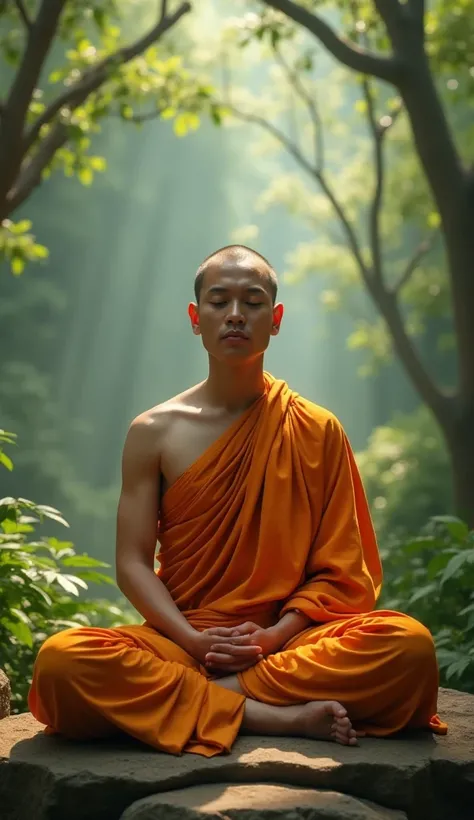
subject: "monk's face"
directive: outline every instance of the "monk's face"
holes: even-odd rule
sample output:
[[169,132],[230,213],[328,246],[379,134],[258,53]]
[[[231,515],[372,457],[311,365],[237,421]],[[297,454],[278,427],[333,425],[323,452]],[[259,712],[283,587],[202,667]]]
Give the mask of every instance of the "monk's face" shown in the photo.
[[270,336],[278,334],[283,313],[283,305],[273,305],[270,281],[263,262],[260,268],[253,257],[252,260],[239,262],[231,261],[209,267],[204,275],[199,301],[199,305],[191,304],[189,310],[193,331],[197,335],[201,335],[204,346],[210,355],[219,360],[250,360],[263,353],[269,345]]

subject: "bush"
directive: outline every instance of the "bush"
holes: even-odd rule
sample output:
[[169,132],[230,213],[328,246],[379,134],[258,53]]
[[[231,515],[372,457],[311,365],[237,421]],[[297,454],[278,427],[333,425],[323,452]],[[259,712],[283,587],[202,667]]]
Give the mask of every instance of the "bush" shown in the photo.
[[[90,600],[79,597],[88,589],[88,583],[116,585],[112,579],[100,570],[110,566],[85,554],[76,554],[72,542],[40,535],[36,531],[46,518],[67,527],[67,523],[56,509],[21,498],[6,497],[0,500],[0,667],[4,669],[10,680],[12,689],[12,713],[18,713],[27,709],[27,694],[31,681],[33,664],[39,647],[48,636],[64,628],[91,625],[113,626],[137,621],[134,611],[106,600]],[[14,466],[1,447],[1,442],[13,444],[15,436],[0,430],[0,463],[9,470]]]
[[415,617],[430,629],[434,636],[440,669],[442,684],[474,693],[474,531],[470,531],[464,522],[452,516],[437,516],[432,518],[417,537],[394,542],[381,551],[384,568],[385,584],[378,607],[399,610]]
[[393,418],[391,425],[382,426],[375,429],[370,437],[367,449],[356,456],[370,505],[379,542],[382,546],[393,537],[401,538],[418,531],[432,516],[452,511],[452,485],[448,454],[440,431],[432,415],[425,406],[410,415],[399,414]]

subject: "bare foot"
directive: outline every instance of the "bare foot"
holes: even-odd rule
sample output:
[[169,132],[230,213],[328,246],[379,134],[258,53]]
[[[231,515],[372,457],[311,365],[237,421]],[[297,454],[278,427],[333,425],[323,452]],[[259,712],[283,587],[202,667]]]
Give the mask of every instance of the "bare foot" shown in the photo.
[[345,708],[339,703],[335,701],[315,701],[297,705],[285,706],[276,706],[262,703],[247,697],[245,701],[245,709],[240,731],[245,734],[271,735],[301,737],[307,737],[332,741],[345,745],[357,746],[358,742],[357,738],[364,734],[354,730]]
[[343,745],[358,746],[358,734],[353,728],[346,709],[339,703],[335,701],[316,701],[297,706],[286,707],[294,711],[295,728],[300,735],[316,739],[332,740]]

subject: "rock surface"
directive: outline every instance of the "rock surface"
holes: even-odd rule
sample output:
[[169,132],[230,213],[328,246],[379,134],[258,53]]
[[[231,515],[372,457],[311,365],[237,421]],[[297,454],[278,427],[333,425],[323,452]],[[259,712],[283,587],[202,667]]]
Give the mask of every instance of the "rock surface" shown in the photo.
[[0,668],[0,720],[3,718],[8,717],[10,713],[10,688],[9,681],[4,672]]
[[[474,696],[450,690],[440,690],[439,710],[451,729],[445,738],[424,732],[388,740],[365,738],[357,749],[307,739],[242,737],[237,741],[231,754],[208,759],[188,753],[180,757],[161,754],[129,740],[78,744],[41,733],[42,727],[28,714],[7,718],[0,723],[0,820],[31,820],[34,805],[34,820],[166,820],[203,818],[207,805],[209,817],[261,820],[265,817],[298,820],[400,820],[472,820],[474,803]],[[161,799],[143,803],[143,798],[159,795]],[[199,791],[196,786],[213,786],[209,791]]]
[[221,820],[225,817],[237,818],[244,817],[248,820],[256,820],[265,816],[267,811],[278,812],[278,820],[294,820],[303,809],[313,809],[311,813],[305,812],[303,816],[313,816],[319,820],[406,820],[406,813],[381,807],[371,803],[332,791],[313,790],[265,783],[244,785],[218,784],[197,786],[145,798],[132,804],[122,815],[121,820],[189,820]]

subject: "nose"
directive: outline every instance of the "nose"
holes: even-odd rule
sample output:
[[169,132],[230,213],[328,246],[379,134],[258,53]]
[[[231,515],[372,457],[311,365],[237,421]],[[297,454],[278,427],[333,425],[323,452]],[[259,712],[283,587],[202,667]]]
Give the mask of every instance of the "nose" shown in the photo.
[[226,324],[234,326],[243,325],[245,322],[245,318],[243,315],[240,304],[238,300],[234,300],[230,303],[228,312],[226,318]]

